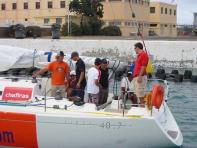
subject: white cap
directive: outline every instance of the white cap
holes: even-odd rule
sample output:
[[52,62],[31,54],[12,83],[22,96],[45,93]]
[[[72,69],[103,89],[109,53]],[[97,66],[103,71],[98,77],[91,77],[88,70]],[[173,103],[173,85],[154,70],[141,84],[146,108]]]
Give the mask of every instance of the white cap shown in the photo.
[[70,75],[76,75],[76,73],[73,69],[70,73]]
[[132,75],[133,74],[132,71],[128,71],[127,73]]

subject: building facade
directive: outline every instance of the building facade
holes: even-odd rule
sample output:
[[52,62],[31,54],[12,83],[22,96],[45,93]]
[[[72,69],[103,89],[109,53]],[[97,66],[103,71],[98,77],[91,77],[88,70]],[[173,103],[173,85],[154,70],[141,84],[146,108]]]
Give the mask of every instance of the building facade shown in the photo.
[[[177,6],[175,5],[159,2],[150,2],[150,0],[103,0],[104,12],[103,20],[106,26],[110,25],[114,25],[119,26],[122,32],[122,36],[136,36],[138,30],[145,36],[153,35],[175,37],[177,33],[176,29],[176,25],[177,19],[176,10]],[[13,25],[19,23],[23,24],[28,25],[49,26],[54,23],[63,24],[67,22],[71,17],[73,22],[79,22],[77,15],[69,12],[68,8],[70,0],[0,0],[0,24],[7,25]]]
[[151,2],[150,5],[149,19],[150,25],[150,29],[149,31],[150,35],[157,35],[161,37],[176,37],[177,35],[177,5],[170,4],[161,2]]
[[194,13],[194,23],[193,24],[195,29],[197,29],[197,13]]
[[[105,23],[105,25],[114,25],[119,26],[122,32],[122,36],[135,36],[138,32],[138,28],[144,36],[148,36],[149,24],[149,0],[103,0],[104,12],[103,20]],[[135,18],[134,16],[135,14]]]
[[68,10],[68,8],[69,0],[20,0],[0,0],[0,24],[9,25],[20,23],[30,25],[34,25],[45,26],[50,25],[53,23],[57,23],[61,24],[66,22],[68,17],[68,13],[70,14]]

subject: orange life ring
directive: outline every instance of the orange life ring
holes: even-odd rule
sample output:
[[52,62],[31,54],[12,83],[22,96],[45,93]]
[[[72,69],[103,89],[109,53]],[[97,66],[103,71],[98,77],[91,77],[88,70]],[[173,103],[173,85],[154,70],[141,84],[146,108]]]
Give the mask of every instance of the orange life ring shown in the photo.
[[159,84],[155,84],[153,87],[151,98],[151,102],[152,106],[156,106],[154,107],[158,109],[160,108],[163,101],[164,95],[164,88]]

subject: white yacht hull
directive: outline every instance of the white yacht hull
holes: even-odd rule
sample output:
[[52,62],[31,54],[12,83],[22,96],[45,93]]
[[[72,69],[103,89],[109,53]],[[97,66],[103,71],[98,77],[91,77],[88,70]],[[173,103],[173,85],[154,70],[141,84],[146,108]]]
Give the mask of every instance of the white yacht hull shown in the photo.
[[61,110],[61,111],[54,109],[48,109],[47,112],[44,112],[43,108],[29,107],[25,107],[25,112],[23,107],[1,106],[0,113],[0,146],[28,147],[51,148],[123,148],[161,148],[174,147],[181,146],[183,139],[180,131],[177,131],[178,135],[177,134],[176,139],[172,139],[163,128],[157,121],[153,116],[133,116],[128,114],[124,117],[120,116],[123,114],[117,114],[106,112],[94,112],[80,113],[71,111]]
[[[164,100],[159,110],[153,107],[151,111],[144,107],[132,107],[124,110],[124,115],[123,112],[121,100],[112,100],[112,94],[109,94],[107,105],[98,109],[94,104],[86,103],[81,106],[77,106],[74,102],[64,98],[63,100],[56,100],[52,97],[48,96],[43,96],[43,92],[47,92],[47,80],[42,79],[35,83],[30,80],[22,79],[14,79],[0,78],[0,147],[7,147],[40,148],[164,148],[181,146],[183,142],[183,138],[180,130],[165,101]],[[165,100],[166,100],[168,89],[166,88]]]
[[[153,119],[109,119],[105,119],[99,118],[95,119],[85,118],[84,119],[78,118],[68,118],[60,117],[62,118],[50,117],[46,117],[38,116],[37,128],[38,128],[38,143],[40,147],[49,147],[54,148],[54,147],[85,148],[145,148],[172,147],[177,146],[172,142],[168,138],[162,131]],[[51,123],[46,123],[46,121],[49,122]]]

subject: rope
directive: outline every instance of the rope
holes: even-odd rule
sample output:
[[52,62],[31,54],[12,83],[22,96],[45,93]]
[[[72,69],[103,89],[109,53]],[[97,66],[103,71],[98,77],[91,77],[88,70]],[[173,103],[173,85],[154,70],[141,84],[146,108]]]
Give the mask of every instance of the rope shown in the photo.
[[139,35],[140,36],[145,50],[147,54],[148,54],[147,50],[143,36],[141,32],[140,31],[140,25],[138,25],[138,30],[137,37]]

